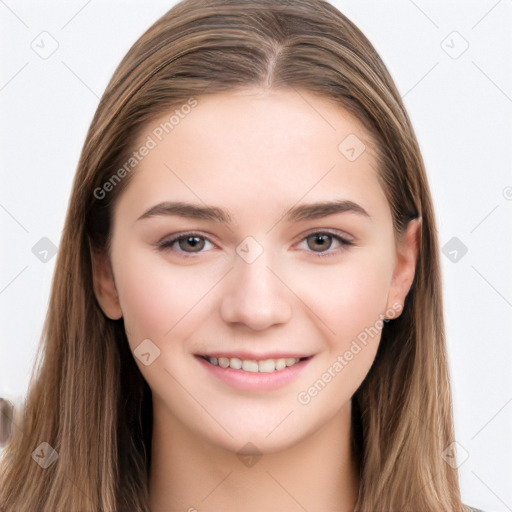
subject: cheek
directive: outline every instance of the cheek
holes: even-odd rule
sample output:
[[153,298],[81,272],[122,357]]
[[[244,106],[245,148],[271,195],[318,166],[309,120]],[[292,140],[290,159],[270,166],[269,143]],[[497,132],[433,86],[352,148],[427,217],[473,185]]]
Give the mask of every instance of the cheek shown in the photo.
[[117,286],[126,332],[132,348],[146,338],[153,340],[159,346],[176,336],[184,339],[193,332],[192,327],[198,324],[192,319],[208,305],[208,292],[218,278],[211,269],[209,275],[203,275],[192,266],[183,266],[173,265],[163,257],[150,251],[126,248],[118,262],[116,273]]
[[374,325],[379,318],[379,314],[385,312],[391,277],[391,269],[390,260],[384,253],[367,249],[358,252],[354,251],[344,259],[332,265],[309,265],[287,278],[293,283],[294,291],[307,307],[302,310],[311,313],[310,317],[329,341],[338,348],[345,346],[353,338],[366,328]]
[[390,261],[385,257],[361,251],[358,256],[348,259],[342,264],[332,266],[329,271],[316,272],[317,280],[311,281],[312,276],[302,275],[300,280],[315,282],[315,287],[310,286],[308,301],[314,313],[322,322],[316,321],[315,325],[320,328],[326,343],[326,350],[320,355],[309,383],[298,392],[297,399],[303,412],[319,417],[325,422],[337,411],[340,405],[348,402],[364,380],[375,359],[384,324],[380,315],[385,312],[391,274]]

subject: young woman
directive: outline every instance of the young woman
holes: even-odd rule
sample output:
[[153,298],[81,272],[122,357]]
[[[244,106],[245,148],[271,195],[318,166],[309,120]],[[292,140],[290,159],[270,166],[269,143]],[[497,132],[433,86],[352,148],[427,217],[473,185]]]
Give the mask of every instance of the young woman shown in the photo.
[[15,416],[13,436],[2,457],[1,511],[254,511],[463,512],[455,461],[451,398],[444,335],[440,266],[434,212],[423,163],[411,124],[391,77],[369,41],[344,15],[323,0],[184,0],[155,23],[130,49],[107,86],[87,135],[74,182],[59,252],[37,368],[23,411]]

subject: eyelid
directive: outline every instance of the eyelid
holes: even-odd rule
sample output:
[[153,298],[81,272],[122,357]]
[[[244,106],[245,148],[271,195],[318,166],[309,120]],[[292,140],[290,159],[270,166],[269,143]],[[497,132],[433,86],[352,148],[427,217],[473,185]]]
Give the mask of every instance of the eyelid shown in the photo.
[[[185,239],[189,237],[197,237],[205,240],[214,245],[216,245],[211,239],[212,235],[207,235],[203,233],[196,231],[187,231],[183,232],[178,232],[164,237],[156,243],[156,248],[163,250],[172,250],[171,245],[182,239]],[[195,254],[199,254],[207,251],[200,251],[197,253],[192,252],[188,253],[184,251],[173,251],[188,256],[192,256]]]
[[347,233],[333,228],[314,228],[300,235],[299,240],[300,241],[312,235],[317,234],[328,234],[343,239],[347,243],[354,243],[355,239]]
[[[327,252],[306,251],[316,256],[321,257],[334,256],[338,254],[349,247],[354,245],[354,240],[345,233],[335,229],[325,228],[315,228],[301,234],[299,238],[292,243],[295,245],[304,241],[311,236],[316,235],[330,235],[340,243],[343,248],[333,251],[327,250]],[[206,234],[196,231],[188,231],[184,232],[180,232],[164,237],[156,243],[157,249],[164,251],[168,250],[173,252],[177,252],[184,257],[193,257],[207,251],[189,252],[177,250],[172,250],[171,246],[180,240],[190,237],[197,237],[203,239],[211,244],[216,245],[211,239],[212,235]]]
[[325,258],[338,256],[350,248],[350,247],[355,245],[354,241],[351,237],[346,235],[345,233],[335,229],[314,229],[301,235],[298,243],[306,242],[307,238],[314,235],[329,235],[340,244],[340,248],[333,250],[330,248],[323,252],[319,251],[306,250],[307,253],[311,254],[315,258]]

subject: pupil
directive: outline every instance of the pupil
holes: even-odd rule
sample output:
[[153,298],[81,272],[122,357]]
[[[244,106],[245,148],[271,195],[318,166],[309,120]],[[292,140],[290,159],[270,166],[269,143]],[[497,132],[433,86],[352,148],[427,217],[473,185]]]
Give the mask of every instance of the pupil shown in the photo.
[[191,236],[181,240],[183,241],[191,247],[197,249],[197,248],[201,249],[201,242],[203,242],[200,238],[195,236]]
[[[326,234],[324,235],[314,235],[313,237],[315,241],[315,243],[317,243],[321,246],[320,249],[325,249],[330,247],[330,243],[326,246],[325,242],[328,240],[325,240],[331,236]],[[318,247],[319,246],[315,247],[318,248]]]

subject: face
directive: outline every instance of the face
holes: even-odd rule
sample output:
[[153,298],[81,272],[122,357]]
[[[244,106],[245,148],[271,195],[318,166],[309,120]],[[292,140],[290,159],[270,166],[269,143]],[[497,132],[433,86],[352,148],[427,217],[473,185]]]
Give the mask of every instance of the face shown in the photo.
[[395,245],[390,208],[378,181],[373,141],[359,122],[336,104],[305,92],[288,91],[272,92],[249,89],[197,98],[193,107],[181,109],[169,128],[170,111],[146,127],[136,148],[149,147],[133,171],[132,180],[115,206],[111,255],[112,275],[95,271],[95,289],[102,308],[110,318],[122,318],[136,362],[152,391],[154,409],[200,438],[235,452],[249,440],[263,453],[283,449],[306,438],[327,423],[349,402],[374,362],[384,318],[396,318],[412,281],[415,255],[413,245]]

